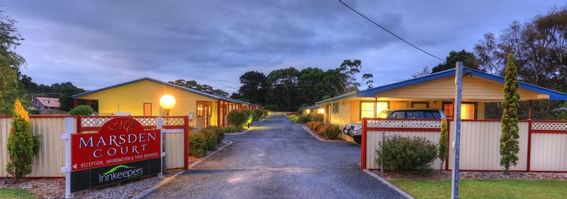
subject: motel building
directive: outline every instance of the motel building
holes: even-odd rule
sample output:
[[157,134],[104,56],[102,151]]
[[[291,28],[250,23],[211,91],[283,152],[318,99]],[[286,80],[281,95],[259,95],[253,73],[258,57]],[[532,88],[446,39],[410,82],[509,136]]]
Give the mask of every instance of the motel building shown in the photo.
[[[228,123],[226,117],[230,111],[237,110],[253,110],[259,108],[257,105],[242,101],[225,97],[210,94],[196,90],[145,77],[145,78],[138,79],[82,93],[72,96],[74,106],[83,105],[88,105],[92,107],[99,116],[125,115],[136,116],[159,116],[161,111],[163,116],[189,116],[189,126],[199,129],[211,126],[227,127]],[[167,95],[173,96],[175,102],[175,106],[169,110],[163,110],[160,106],[160,98]]]
[[[341,126],[352,123],[361,123],[362,118],[378,118],[383,110],[408,109],[432,109],[443,110],[448,119],[453,117],[453,100],[455,93],[455,69],[450,69],[425,76],[356,92],[352,92],[317,102],[312,110],[304,109],[303,114],[321,109],[318,113],[323,113],[325,122]],[[463,81],[461,113],[462,120],[485,120],[485,112],[489,103],[495,104],[503,101],[504,78],[477,70],[465,67],[463,71]],[[526,83],[519,82],[520,101],[548,100],[567,101],[567,94]],[[529,111],[529,119],[531,119],[531,111]]]

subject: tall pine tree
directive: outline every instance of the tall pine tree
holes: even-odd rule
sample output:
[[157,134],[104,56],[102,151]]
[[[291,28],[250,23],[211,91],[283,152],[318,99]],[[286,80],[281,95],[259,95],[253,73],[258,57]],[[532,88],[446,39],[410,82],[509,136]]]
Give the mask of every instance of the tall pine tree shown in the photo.
[[501,158],[500,163],[504,168],[505,173],[509,172],[510,165],[516,165],[518,160],[519,144],[519,129],[518,125],[519,119],[518,109],[519,109],[520,96],[518,92],[517,71],[513,55],[509,54],[507,58],[507,62],[505,72],[504,99],[502,103],[501,131],[500,144],[500,152]]

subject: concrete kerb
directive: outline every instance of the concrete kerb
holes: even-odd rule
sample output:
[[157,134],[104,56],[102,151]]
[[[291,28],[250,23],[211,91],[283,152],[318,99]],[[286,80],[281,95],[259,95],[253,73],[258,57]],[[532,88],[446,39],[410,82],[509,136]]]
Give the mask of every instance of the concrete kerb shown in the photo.
[[242,132],[234,133],[225,133],[225,135],[242,135],[247,133],[251,130],[249,129],[243,131]]
[[390,182],[379,176],[373,172],[369,170],[365,169],[364,172],[370,176],[376,179],[390,188],[394,190],[406,198],[410,199],[414,199],[415,198],[406,192],[402,190],[396,186],[390,183]]
[[318,140],[322,142],[337,143],[341,143],[346,141],[340,140],[329,140],[323,139],[321,138],[312,131],[307,126],[303,125],[301,125],[302,129],[304,130],[314,137]]
[[[159,188],[169,183],[174,180],[174,179],[186,171],[184,170],[178,172],[171,176],[164,179],[157,184],[148,189],[145,190],[133,198],[134,199],[139,199],[143,198]],[[234,143],[232,141],[228,140],[229,141],[224,141],[225,145],[212,152],[203,158],[189,165],[189,169],[190,169],[199,164],[205,160],[216,154],[218,152],[223,150],[229,146]]]

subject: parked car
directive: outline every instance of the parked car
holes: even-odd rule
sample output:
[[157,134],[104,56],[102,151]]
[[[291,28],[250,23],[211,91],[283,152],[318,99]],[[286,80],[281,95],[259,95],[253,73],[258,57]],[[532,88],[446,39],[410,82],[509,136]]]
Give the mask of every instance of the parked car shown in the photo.
[[[393,119],[442,119],[447,118],[442,110],[434,109],[398,109],[396,110],[386,110],[381,112],[378,116],[378,118]],[[362,124],[359,122],[355,123],[351,123],[344,126],[343,131],[345,135],[351,136],[356,143],[360,144],[361,140],[361,134]]]

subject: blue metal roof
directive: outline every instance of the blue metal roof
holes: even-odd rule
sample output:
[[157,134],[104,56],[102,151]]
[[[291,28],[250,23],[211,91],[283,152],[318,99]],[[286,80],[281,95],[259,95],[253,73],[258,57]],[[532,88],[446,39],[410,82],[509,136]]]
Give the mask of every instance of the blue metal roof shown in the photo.
[[[399,82],[378,87],[361,91],[358,94],[359,97],[374,97],[380,93],[404,87],[418,84],[430,81],[455,76],[455,69],[449,69],[441,72],[433,73],[429,75],[417,78]],[[524,89],[543,94],[549,95],[549,100],[558,100],[563,101],[567,100],[567,94],[562,92],[557,91],[541,87],[523,82],[519,82],[519,87]],[[464,74],[468,74],[500,83],[504,83],[504,78],[502,77],[486,73],[472,68],[464,67],[463,72]]]

